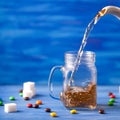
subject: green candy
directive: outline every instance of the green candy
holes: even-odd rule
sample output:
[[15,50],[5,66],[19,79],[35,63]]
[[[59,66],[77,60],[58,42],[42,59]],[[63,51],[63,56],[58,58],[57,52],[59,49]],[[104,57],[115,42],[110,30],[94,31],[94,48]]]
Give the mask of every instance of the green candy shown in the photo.
[[109,102],[113,102],[114,104],[115,100],[114,97],[113,99],[112,97],[109,101]]
[[19,97],[20,95],[22,98],[23,94],[24,93],[19,93]]
[[0,106],[3,106],[3,102],[1,100],[0,102]]
[[114,105],[113,102],[109,101],[108,104],[109,106],[113,106]]
[[14,96],[10,96],[9,99],[10,100],[12,101],[16,99],[15,98]]

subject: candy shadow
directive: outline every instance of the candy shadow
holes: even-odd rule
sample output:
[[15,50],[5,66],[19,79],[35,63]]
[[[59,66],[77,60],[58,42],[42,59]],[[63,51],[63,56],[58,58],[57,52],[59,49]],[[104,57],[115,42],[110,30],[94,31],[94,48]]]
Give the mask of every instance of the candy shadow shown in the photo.
[[19,113],[25,112],[21,110],[17,110],[18,114]]

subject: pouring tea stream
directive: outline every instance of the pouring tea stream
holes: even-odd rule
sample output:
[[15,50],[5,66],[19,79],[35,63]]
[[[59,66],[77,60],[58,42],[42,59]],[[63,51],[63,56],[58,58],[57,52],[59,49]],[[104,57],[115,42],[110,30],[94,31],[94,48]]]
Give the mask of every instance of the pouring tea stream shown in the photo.
[[113,15],[119,19],[120,19],[120,8],[115,6],[107,6],[105,7],[97,13],[97,14],[93,19],[88,25],[85,31],[82,41],[81,45],[79,49],[75,63],[75,65],[70,77],[70,83],[68,84],[74,84],[74,79],[73,78],[75,70],[76,72],[77,67],[80,63],[81,57],[83,53],[83,51],[86,45],[87,41],[87,39],[89,35],[95,24],[97,24],[98,20],[103,16],[107,14],[109,14]]
[[[63,66],[55,66],[51,69],[50,74],[48,80],[48,84],[50,96],[57,99],[61,99],[65,107],[70,108],[86,108],[95,109],[97,105],[96,100],[96,89],[97,71],[95,65],[95,53],[91,51],[84,51],[87,41],[87,39],[91,31],[100,18],[107,14],[110,14],[120,19],[120,8],[115,6],[106,6],[96,14],[96,15],[88,25],[86,29],[83,37],[82,42],[78,51],[77,52],[73,51],[67,52],[65,54],[65,65]],[[61,71],[62,71],[64,81],[63,82],[63,89],[59,97],[56,97],[54,93],[53,81],[52,81],[54,74],[54,73],[57,69]]]

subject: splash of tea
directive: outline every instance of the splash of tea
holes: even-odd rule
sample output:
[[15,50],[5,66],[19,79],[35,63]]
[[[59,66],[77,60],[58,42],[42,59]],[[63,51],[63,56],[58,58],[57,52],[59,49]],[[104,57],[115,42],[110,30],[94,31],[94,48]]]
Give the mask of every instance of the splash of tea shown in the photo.
[[91,31],[100,18],[105,15],[108,14],[114,15],[116,17],[120,20],[120,8],[115,6],[107,6],[105,7],[96,14],[96,15],[88,25],[85,31],[82,41],[80,48],[79,48],[77,56],[74,67],[71,74],[70,79],[70,84],[71,86],[74,82],[74,79],[73,78],[74,74],[78,67],[80,63],[81,57],[83,53],[83,51],[86,45],[87,41],[87,39]]

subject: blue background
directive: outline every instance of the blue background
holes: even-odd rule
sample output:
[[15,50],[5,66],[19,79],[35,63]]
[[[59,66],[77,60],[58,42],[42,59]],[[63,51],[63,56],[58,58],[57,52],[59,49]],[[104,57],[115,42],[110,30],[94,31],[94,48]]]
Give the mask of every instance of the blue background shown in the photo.
[[[26,81],[34,81],[39,84],[43,83],[47,83],[50,70],[54,65],[64,65],[64,54],[66,51],[77,50],[79,49],[84,32],[88,24],[93,18],[99,10],[108,5],[114,5],[120,7],[120,0],[66,0],[0,0],[0,84],[21,84]],[[120,85],[120,20],[119,20],[111,15],[106,15],[100,19],[100,21],[96,24],[89,37],[85,50],[93,50],[96,54],[96,65],[98,73],[98,85]]]

